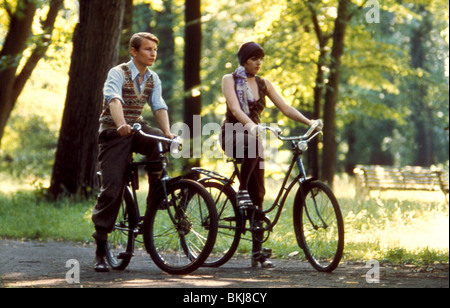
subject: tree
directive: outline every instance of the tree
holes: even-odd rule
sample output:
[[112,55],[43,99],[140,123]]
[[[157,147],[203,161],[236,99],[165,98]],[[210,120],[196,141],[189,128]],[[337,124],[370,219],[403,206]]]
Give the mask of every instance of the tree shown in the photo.
[[125,0],[81,0],[79,4],[80,20],[75,30],[73,38],[73,50],[69,74],[69,81],[60,133],[49,192],[55,198],[64,195],[88,196],[92,194],[92,188],[94,184],[97,155],[97,137],[103,96],[102,89],[108,71],[116,62],[118,58],[118,49],[123,15],[125,4]]
[[4,2],[2,4],[3,8],[7,13],[9,21],[9,27],[0,54],[0,146],[3,135],[5,126],[18,98],[30,76],[40,60],[45,54],[51,42],[54,25],[58,12],[64,0],[50,0],[48,12],[45,20],[41,20],[41,25],[42,33],[33,37],[33,41],[35,46],[20,72],[17,74],[18,68],[24,52],[30,43],[30,37],[33,35],[32,30],[33,20],[38,7],[38,1],[34,0],[19,0],[14,9],[11,4]]
[[[318,43],[319,51],[318,59],[316,63],[317,69],[314,90],[313,119],[320,119],[322,116],[322,104],[325,82],[325,68],[327,63],[328,49],[328,43],[331,37],[331,33],[324,33],[320,26],[319,18],[312,2],[308,0],[307,5],[311,14],[311,18]],[[320,175],[319,156],[318,143],[317,139],[314,139],[310,147],[310,151],[308,153],[308,163],[311,174],[318,179]]]
[[[201,97],[199,93],[201,82],[200,76],[201,62],[202,33],[201,26],[201,0],[186,0],[185,11],[185,20],[184,75],[184,89],[185,93],[184,106],[184,123],[190,128],[190,139],[201,138],[194,133],[200,133],[194,131],[194,115],[200,115],[202,106]],[[192,166],[199,166],[199,159],[191,159],[184,168],[184,172],[189,172]]]
[[158,61],[158,65],[161,69],[157,70],[160,77],[164,82],[162,92],[163,90],[163,96],[168,106],[170,111],[176,110],[177,104],[174,96],[177,73],[176,75],[175,47],[174,22],[175,16],[172,7],[173,5],[172,0],[165,0],[163,4],[163,11],[155,13],[156,26],[153,31],[161,38],[158,48],[158,52],[161,56]]
[[[432,121],[429,121],[434,117],[431,113],[431,108],[428,108],[426,98],[428,89],[428,84],[419,80],[411,83],[411,104],[412,110],[411,119],[416,128],[415,141],[419,148],[416,154],[414,164],[421,166],[430,166],[434,163],[433,144]],[[424,6],[420,5],[419,12],[423,19],[413,28],[410,46],[411,62],[412,69],[427,71],[426,64],[426,59],[427,55],[426,44],[429,40],[430,34],[432,30],[431,14],[425,10]]]
[[333,35],[333,45],[331,53],[330,73],[325,95],[324,110],[323,112],[324,126],[323,130],[324,134],[324,142],[322,161],[322,178],[330,184],[332,184],[336,169],[337,155],[336,132],[336,104],[338,99],[340,75],[341,60],[344,50],[344,42],[346,26],[350,16],[349,0],[340,0],[338,6],[338,14],[335,23]]
[[[322,95],[324,96],[323,111],[324,128],[323,129],[324,135],[323,146],[321,178],[332,185],[337,166],[336,119],[336,108],[338,100],[341,71],[341,59],[344,53],[346,27],[348,23],[357,12],[366,4],[365,0],[360,6],[356,6],[349,0],[339,0],[337,6],[337,15],[334,21],[334,25],[333,32],[328,34],[322,30],[316,12],[317,1],[311,0],[308,3],[308,8],[311,13],[311,17],[315,32],[317,37],[319,49],[319,55],[317,63],[317,72],[314,90],[314,109],[313,116],[316,118],[320,116]],[[326,62],[327,56],[327,44],[331,37],[332,43],[331,53],[327,64]],[[329,71],[328,80],[325,85],[324,72],[323,66],[326,65]],[[317,163],[313,163],[313,169],[316,176],[318,172],[317,167]],[[314,150],[314,155],[318,155],[318,151]],[[313,161],[318,158],[313,157]],[[325,94],[322,93],[325,88]]]
[[134,16],[133,15],[134,11],[133,0],[125,0],[125,7],[123,15],[122,28],[120,40],[119,51],[119,58],[118,63],[127,63],[130,59],[129,45],[129,41],[133,33],[132,27],[133,25],[133,20]]

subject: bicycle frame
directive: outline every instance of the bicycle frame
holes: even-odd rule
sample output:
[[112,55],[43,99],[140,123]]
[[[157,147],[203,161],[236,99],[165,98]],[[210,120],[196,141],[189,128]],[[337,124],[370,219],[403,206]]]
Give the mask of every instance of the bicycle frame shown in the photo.
[[[293,153],[292,160],[285,176],[274,203],[266,210],[263,210],[265,214],[270,213],[278,207],[278,209],[274,219],[271,223],[264,228],[264,231],[272,231],[273,227],[278,223],[283,208],[289,194],[298,182],[300,191],[303,197],[303,186],[308,182],[316,180],[315,178],[307,178],[305,169],[301,158],[306,148],[298,145],[303,142],[306,144],[322,132],[317,132],[307,140],[304,140],[305,135],[309,137],[315,128],[313,126],[302,138],[294,137],[280,137],[278,138],[284,141],[292,141],[291,145]],[[214,180],[221,182],[224,186],[231,186],[234,182],[237,176],[238,179],[240,174],[236,159],[231,159],[234,165],[234,170],[230,178],[223,176],[216,172],[207,170],[200,168],[193,168],[191,169],[207,176],[204,178],[199,181],[204,182]],[[298,166],[299,174],[288,184],[291,175],[296,165]]]
[[[289,194],[292,190],[294,186],[298,183],[301,190],[304,184],[309,181],[313,181],[314,178],[307,179],[304,169],[303,163],[301,159],[302,152],[298,153],[294,152],[294,156],[292,160],[282,184],[280,188],[277,196],[274,202],[269,209],[265,210],[264,213],[270,213],[278,207],[276,215],[273,221],[266,229],[271,231],[278,221],[281,215],[282,210]],[[299,169],[299,173],[288,185],[289,179],[295,167],[296,164]]]
[[[167,168],[167,163],[165,159],[165,151],[162,143],[165,142],[169,144],[175,143],[179,150],[181,148],[181,144],[179,140],[171,139],[149,135],[143,132],[137,124],[133,125],[133,130],[143,135],[157,140],[157,144],[159,155],[159,160],[140,162],[131,162],[129,168],[130,168],[129,175],[129,182],[132,185],[127,185],[127,189],[130,189],[133,197],[133,202],[136,210],[137,216],[138,221],[142,221],[143,217],[140,216],[139,207],[137,203],[137,197],[136,192],[139,188],[139,182],[138,167],[141,166],[156,166],[154,165],[162,166],[161,184],[153,193],[154,196],[158,196],[161,189],[163,190],[162,195],[166,201],[168,200],[167,187],[172,182],[178,181],[181,177],[172,178],[168,175]],[[176,224],[176,220],[169,210],[169,216],[172,222]],[[146,213],[149,209],[153,204],[153,200],[152,204],[147,204]]]

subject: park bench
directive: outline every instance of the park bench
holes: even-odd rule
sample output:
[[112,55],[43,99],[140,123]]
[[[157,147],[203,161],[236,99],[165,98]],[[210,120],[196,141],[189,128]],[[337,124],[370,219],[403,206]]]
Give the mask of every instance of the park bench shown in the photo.
[[445,171],[432,168],[409,166],[401,168],[397,168],[389,166],[369,165],[357,165],[354,170],[356,178],[356,188],[357,194],[364,193],[368,193],[373,190],[378,191],[396,190],[437,191],[442,191],[448,204],[447,196],[449,193],[449,173]]

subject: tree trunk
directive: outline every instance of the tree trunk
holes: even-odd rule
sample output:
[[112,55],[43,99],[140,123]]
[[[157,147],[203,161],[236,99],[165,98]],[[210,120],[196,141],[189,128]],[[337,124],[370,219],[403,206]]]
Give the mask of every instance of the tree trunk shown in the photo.
[[[185,53],[184,64],[184,89],[185,93],[184,106],[184,123],[190,128],[191,148],[191,157],[193,157],[192,152],[195,146],[192,142],[194,140],[200,140],[201,136],[201,130],[196,132],[194,125],[194,115],[201,115],[201,96],[193,90],[200,87],[201,83],[200,77],[201,59],[202,32],[201,29],[201,0],[186,0],[185,17],[186,28],[185,29],[185,45],[184,49]],[[192,167],[200,166],[200,158],[191,158],[185,167],[183,173],[189,173]]]
[[330,185],[332,185],[336,169],[337,161],[336,125],[336,107],[339,91],[339,86],[341,63],[341,57],[344,51],[344,40],[346,27],[349,17],[349,0],[340,0],[338,7],[338,15],[335,21],[335,25],[333,35],[333,44],[331,54],[330,74],[325,95],[324,112],[324,134],[322,162],[322,179]]
[[130,61],[131,56],[130,58],[129,43],[130,39],[133,34],[133,17],[134,13],[133,6],[133,0],[125,0],[125,6],[123,16],[122,27],[119,50],[119,58],[118,63],[125,63]]
[[[415,143],[418,147],[415,159],[413,164],[420,166],[431,166],[434,162],[433,139],[432,125],[433,123],[433,116],[429,107],[427,107],[427,100],[428,85],[423,80],[419,80],[412,83],[410,91],[411,95],[412,109],[411,119],[414,124],[415,130]],[[430,35],[432,28],[432,23],[430,19],[430,15],[422,5],[418,10],[423,18],[413,31],[410,44],[411,64],[411,68],[426,70],[426,42],[430,40]]]
[[10,26],[0,55],[0,59],[6,62],[5,67],[0,67],[0,143],[3,136],[4,129],[17,100],[25,85],[40,60],[45,54],[51,42],[51,39],[57,14],[64,0],[51,0],[46,20],[41,22],[43,32],[39,41],[24,66],[20,73],[16,76],[18,65],[26,46],[26,42],[32,33],[31,28],[36,9],[34,2],[28,0],[24,0],[22,4],[23,10],[16,9],[15,13],[9,12],[10,22]]
[[15,12],[8,11],[9,17],[9,28],[0,53],[0,141],[1,141],[7,121],[14,107],[15,103],[14,96],[16,96],[13,89],[16,78],[16,74],[23,52],[27,46],[26,42],[32,33],[31,28],[36,9],[34,1],[28,0],[24,0],[23,3],[18,3],[17,5],[21,4],[22,9],[17,8]]
[[63,195],[87,197],[92,195],[94,183],[98,149],[97,148],[97,139],[103,95],[102,90],[109,69],[116,64],[125,2],[124,0],[80,0],[80,21],[76,28],[73,38],[73,50],[69,75],[69,80],[65,106],[49,193],[56,198]]
[[[330,36],[323,33],[320,27],[320,23],[313,3],[309,1],[306,3],[311,14],[311,18],[319,45],[320,52],[317,64],[317,71],[314,89],[313,119],[320,119],[322,114],[321,110],[322,108],[322,101],[324,90],[324,83],[325,75],[324,68],[326,64],[327,51],[326,48]],[[310,144],[310,149],[307,153],[308,157],[308,169],[313,177],[318,178],[320,177],[320,167],[319,162],[320,156],[318,147],[319,143],[318,139],[314,139]]]
[[164,99],[168,106],[170,111],[174,112],[178,112],[181,114],[180,104],[174,100],[174,92],[177,78],[175,64],[175,36],[173,28],[174,28],[174,15],[172,10],[173,0],[164,0],[164,8],[163,12],[156,12],[156,20],[157,26],[155,30],[159,38],[161,38],[158,48],[158,52],[163,56],[157,61],[160,61],[159,66],[163,69],[158,72],[159,76],[164,82],[162,91]]

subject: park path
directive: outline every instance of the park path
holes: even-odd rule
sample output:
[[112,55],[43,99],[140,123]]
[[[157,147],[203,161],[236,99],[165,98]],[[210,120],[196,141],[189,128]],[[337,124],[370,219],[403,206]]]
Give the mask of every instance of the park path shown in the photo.
[[[93,245],[80,245],[69,242],[40,242],[32,241],[0,240],[0,287],[11,288],[26,287],[49,288],[133,288],[138,287],[161,288],[231,288],[235,289],[252,288],[378,288],[382,287],[399,288],[449,288],[449,265],[440,265],[423,267],[407,266],[397,267],[381,266],[379,272],[379,283],[368,283],[367,278],[376,277],[367,274],[370,269],[365,264],[349,263],[344,262],[332,273],[319,273],[307,263],[291,260],[273,259],[275,268],[269,270],[251,269],[249,260],[243,257],[233,259],[221,268],[201,268],[193,273],[185,276],[174,276],[166,274],[156,267],[146,253],[138,251],[125,271],[112,271],[108,273],[97,273],[93,271],[93,259],[94,249]],[[68,260],[76,260],[79,265],[79,283],[74,281],[75,275],[66,272],[74,269],[74,262]]]

